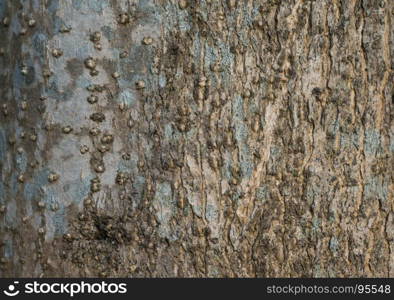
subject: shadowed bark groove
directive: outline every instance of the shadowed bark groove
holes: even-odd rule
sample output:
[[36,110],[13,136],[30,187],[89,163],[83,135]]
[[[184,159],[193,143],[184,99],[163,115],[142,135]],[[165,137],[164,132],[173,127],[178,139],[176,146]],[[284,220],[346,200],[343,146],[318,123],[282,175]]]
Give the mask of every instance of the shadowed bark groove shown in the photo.
[[23,1],[5,0],[0,2],[0,90],[1,94],[0,143],[0,276],[205,277],[394,277],[394,157],[394,75],[394,2],[389,0],[241,0],[192,1],[188,0],[89,0],[83,1],[35,0]]

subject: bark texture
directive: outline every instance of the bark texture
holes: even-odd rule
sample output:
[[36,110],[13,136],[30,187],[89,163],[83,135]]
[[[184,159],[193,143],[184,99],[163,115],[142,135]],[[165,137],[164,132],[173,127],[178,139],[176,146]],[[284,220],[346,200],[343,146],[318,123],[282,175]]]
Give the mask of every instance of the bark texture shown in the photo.
[[394,2],[390,0],[200,0],[68,0],[0,0],[0,105],[0,236],[1,276],[203,277],[311,277],[394,276],[394,75]]

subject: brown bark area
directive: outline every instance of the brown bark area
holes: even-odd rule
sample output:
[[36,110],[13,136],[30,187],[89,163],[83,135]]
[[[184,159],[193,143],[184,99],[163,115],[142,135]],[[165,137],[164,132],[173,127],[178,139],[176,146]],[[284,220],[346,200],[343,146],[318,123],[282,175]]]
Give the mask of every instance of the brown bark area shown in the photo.
[[394,173],[394,91],[393,87],[394,37],[394,2],[387,0],[320,0],[166,1],[162,0],[130,1],[7,1],[1,5],[1,75],[0,163],[1,171],[0,204],[1,276],[222,277],[394,277]]

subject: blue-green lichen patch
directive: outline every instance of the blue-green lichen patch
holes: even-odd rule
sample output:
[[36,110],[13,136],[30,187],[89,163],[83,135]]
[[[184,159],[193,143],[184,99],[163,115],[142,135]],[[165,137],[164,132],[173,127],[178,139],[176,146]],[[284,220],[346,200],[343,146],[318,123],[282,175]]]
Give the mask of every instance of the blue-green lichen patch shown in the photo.
[[372,155],[376,155],[380,153],[381,151],[381,146],[380,142],[381,138],[380,133],[375,129],[367,129],[365,132],[365,147],[364,147],[367,154]]
[[176,201],[175,201],[170,183],[167,182],[157,183],[155,194],[153,200],[153,206],[155,209],[157,218],[159,222],[159,231],[162,236],[170,236],[170,232],[169,223],[174,214],[176,207]]

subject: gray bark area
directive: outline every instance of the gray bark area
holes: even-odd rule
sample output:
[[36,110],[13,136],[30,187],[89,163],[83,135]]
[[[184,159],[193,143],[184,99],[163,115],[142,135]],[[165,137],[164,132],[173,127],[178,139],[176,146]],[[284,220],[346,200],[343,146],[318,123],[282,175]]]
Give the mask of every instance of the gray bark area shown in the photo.
[[394,276],[394,157],[394,75],[394,2],[390,0],[240,0],[217,1],[111,0],[1,0],[0,5],[0,176],[0,276],[8,276],[221,277],[311,277]]

